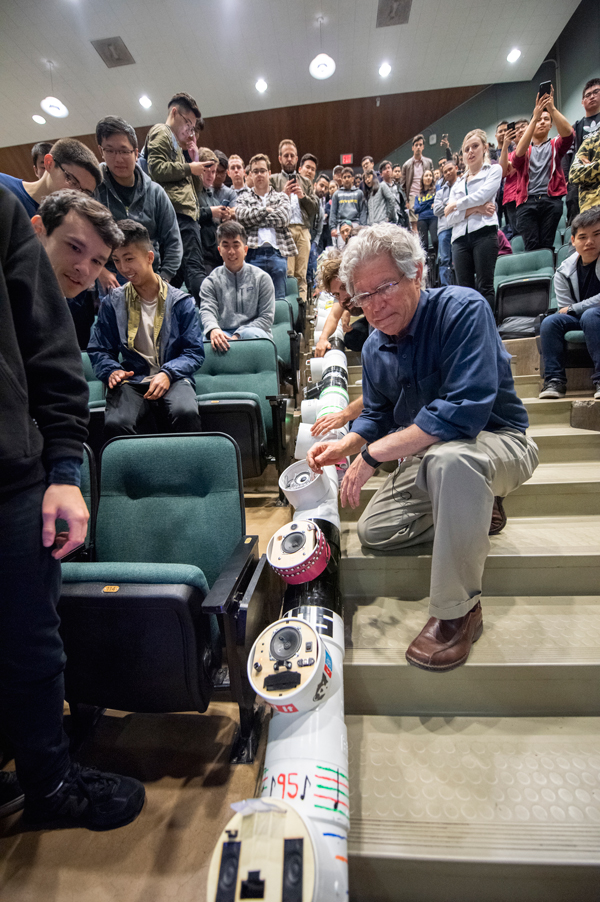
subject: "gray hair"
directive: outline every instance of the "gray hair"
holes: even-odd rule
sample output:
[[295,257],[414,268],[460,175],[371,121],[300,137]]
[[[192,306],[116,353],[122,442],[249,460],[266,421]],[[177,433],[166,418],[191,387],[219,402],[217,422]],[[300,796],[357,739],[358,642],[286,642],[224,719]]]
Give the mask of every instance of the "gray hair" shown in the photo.
[[423,263],[421,284],[426,285],[427,268],[425,264],[426,255],[417,234],[393,223],[381,223],[363,229],[351,239],[343,252],[339,277],[350,294],[354,294],[354,280],[357,268],[379,255],[389,255],[401,273],[412,279],[416,277],[418,264]]

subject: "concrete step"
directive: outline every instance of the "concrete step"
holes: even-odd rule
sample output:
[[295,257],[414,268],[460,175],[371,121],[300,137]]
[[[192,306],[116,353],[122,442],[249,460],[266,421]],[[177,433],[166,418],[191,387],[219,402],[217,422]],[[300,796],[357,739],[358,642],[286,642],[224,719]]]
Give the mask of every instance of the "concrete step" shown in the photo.
[[[491,538],[491,549],[485,565],[483,589],[485,595],[594,595],[600,585],[600,515],[565,517],[512,518],[500,535]],[[342,542],[341,587],[346,597],[401,596],[410,601],[426,597],[429,592],[431,557],[431,544],[418,545],[393,554],[376,554],[361,547],[354,523],[342,523]]]
[[570,421],[572,405],[572,399],[568,398],[556,399],[542,399],[529,397],[522,399],[528,413],[530,426],[570,425]]
[[360,902],[501,902],[592,902],[600,897],[600,718],[438,718],[351,716],[347,719],[350,759],[350,833],[349,837],[350,899]]
[[345,710],[347,714],[446,716],[595,716],[600,714],[600,596],[569,596],[549,597],[498,596],[483,598],[484,633],[474,646],[466,665],[444,675],[426,672],[408,664],[404,652],[428,620],[428,598],[412,601],[391,597],[364,599],[346,605],[346,655],[344,665]]
[[518,397],[523,398],[535,398],[539,394],[541,381],[539,375],[534,374],[530,375],[514,376],[515,387]]
[[567,468],[572,461],[600,461],[600,433],[589,430],[579,429],[565,425],[532,425],[528,431],[528,435],[537,443],[540,454],[540,463],[563,463]]
[[[508,517],[547,517],[555,515],[577,515],[600,514],[600,463],[593,461],[578,461],[568,464],[547,463],[539,465],[530,480],[506,498],[504,504]],[[382,473],[371,478],[362,489],[360,507],[353,509],[348,507],[341,510],[342,520],[349,522],[357,521],[374,493],[382,486],[388,474]]]

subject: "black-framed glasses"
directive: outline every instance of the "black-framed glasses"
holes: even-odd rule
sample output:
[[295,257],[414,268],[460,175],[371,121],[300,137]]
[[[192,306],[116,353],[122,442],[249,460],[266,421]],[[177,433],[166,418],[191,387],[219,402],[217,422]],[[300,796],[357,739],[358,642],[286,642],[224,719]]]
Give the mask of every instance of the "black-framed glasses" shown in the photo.
[[177,111],[186,124],[187,127],[189,131],[194,132],[195,128],[195,121],[193,121],[189,119],[185,116],[178,110]]
[[135,153],[135,151],[133,148],[127,149],[113,149],[101,147],[102,151],[105,156],[124,157],[129,156]]
[[55,160],[55,165],[62,171],[66,181],[70,188],[81,192],[90,198],[94,198],[94,193],[88,189],[83,188],[76,176],[70,172],[64,169],[64,168],[59,162]]
[[593,89],[585,93],[583,100],[584,99],[590,99],[600,93],[600,87]]

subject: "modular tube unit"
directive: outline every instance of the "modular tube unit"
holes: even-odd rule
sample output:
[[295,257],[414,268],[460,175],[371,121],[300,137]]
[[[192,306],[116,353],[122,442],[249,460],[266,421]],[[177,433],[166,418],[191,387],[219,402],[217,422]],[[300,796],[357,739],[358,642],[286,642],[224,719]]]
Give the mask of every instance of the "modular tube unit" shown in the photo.
[[[248,676],[255,692],[273,708],[259,797],[233,804],[236,813],[218,840],[210,866],[207,898],[213,902],[235,902],[242,899],[263,899],[272,902],[331,902],[348,899],[347,837],[349,826],[348,737],[344,720],[343,669],[344,647],[343,611],[339,588],[340,537],[338,503],[339,474],[335,466],[325,467],[323,474],[312,473],[305,460],[298,460],[281,475],[280,486],[296,512],[293,521],[277,531],[268,544],[267,560],[287,583],[282,618],[268,627],[257,639],[248,658]],[[323,378],[333,365],[347,373],[335,351],[324,357]]]

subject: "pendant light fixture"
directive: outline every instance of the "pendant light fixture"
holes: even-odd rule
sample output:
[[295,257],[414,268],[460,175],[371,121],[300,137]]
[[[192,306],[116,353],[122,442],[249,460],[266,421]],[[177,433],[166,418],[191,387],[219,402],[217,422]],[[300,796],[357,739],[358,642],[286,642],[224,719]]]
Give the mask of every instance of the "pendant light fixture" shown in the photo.
[[53,71],[54,63],[48,59],[47,64],[50,70],[51,90],[51,94],[43,99],[40,104],[42,109],[49,115],[59,118],[64,118],[68,116],[69,112],[66,106],[58,98],[54,96],[53,79]]
[[309,66],[309,71],[312,77],[321,80],[326,79],[332,76],[336,69],[335,61],[328,55],[323,52],[322,47],[322,27],[323,17],[318,18],[319,25],[320,47],[321,51],[311,62]]

